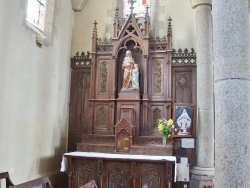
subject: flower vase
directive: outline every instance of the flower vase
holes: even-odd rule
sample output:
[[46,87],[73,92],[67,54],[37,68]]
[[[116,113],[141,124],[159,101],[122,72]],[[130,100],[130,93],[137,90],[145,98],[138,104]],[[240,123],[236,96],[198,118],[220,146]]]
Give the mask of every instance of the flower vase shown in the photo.
[[166,136],[162,136],[162,144],[165,145],[166,145],[167,136],[166,138]]

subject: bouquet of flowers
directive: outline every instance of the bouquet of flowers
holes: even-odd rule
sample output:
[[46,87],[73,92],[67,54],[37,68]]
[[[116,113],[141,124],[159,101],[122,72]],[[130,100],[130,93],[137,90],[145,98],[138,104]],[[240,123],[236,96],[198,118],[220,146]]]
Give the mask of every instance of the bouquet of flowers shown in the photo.
[[172,137],[174,133],[174,123],[172,119],[167,120],[164,118],[160,119],[158,121],[158,129],[161,134],[162,134],[164,144],[166,141],[166,139]]

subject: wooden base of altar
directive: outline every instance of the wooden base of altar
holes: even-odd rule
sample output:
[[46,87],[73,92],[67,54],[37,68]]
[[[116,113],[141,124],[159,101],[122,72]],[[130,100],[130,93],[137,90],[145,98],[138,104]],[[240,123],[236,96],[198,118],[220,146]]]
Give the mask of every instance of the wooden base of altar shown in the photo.
[[67,153],[63,155],[63,158],[61,171],[66,171],[68,175],[68,188],[77,188],[92,180],[96,181],[98,188],[109,188],[113,187],[118,188],[142,188],[146,187],[165,188],[172,188],[172,184],[175,180],[175,171],[176,157],[172,156],[163,156],[141,155],[119,154],[100,153],[92,152],[73,152],[71,153]]

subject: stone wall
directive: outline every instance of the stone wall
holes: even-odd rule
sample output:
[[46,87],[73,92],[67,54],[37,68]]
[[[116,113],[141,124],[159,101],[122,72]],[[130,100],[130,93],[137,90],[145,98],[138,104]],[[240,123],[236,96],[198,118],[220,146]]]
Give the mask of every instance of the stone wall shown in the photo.
[[56,1],[54,13],[53,31],[51,43],[47,46],[40,46],[36,44],[36,34],[25,23],[27,0],[21,1],[16,1],[2,0],[0,8],[1,13],[0,20],[0,33],[1,37],[0,50],[0,122],[0,171],[9,171],[11,178],[15,184],[19,183],[39,177],[59,172],[62,153],[66,152],[66,142],[68,115],[69,82],[70,78],[70,55],[73,13],[70,1]]
[[[191,8],[191,4],[189,1],[163,0],[151,0],[151,32],[155,37],[158,36],[162,37],[167,35],[168,18],[170,17],[174,20],[172,21],[173,33],[173,48],[177,49],[182,48],[189,48],[187,49],[195,48],[195,11]],[[93,24],[95,20],[98,22],[97,28],[98,30],[98,37],[104,38],[105,37],[109,38],[113,36],[113,23],[116,6],[119,8],[119,17],[121,20],[122,12],[122,0],[92,0],[87,3],[82,12],[77,12],[75,15],[75,20],[73,32],[72,45],[71,56],[74,56],[77,51],[91,51],[91,40],[93,28]]]

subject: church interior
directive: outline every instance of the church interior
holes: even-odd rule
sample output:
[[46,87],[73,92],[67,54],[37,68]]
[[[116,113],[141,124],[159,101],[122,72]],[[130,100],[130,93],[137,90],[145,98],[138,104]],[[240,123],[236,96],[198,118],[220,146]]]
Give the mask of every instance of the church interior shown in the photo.
[[0,55],[0,188],[10,187],[17,188],[33,187],[68,188],[234,188],[250,188],[250,115],[250,33],[249,26],[250,0],[216,0],[188,0],[184,1],[168,0],[29,0],[17,1],[1,0],[0,32],[1,36]]

